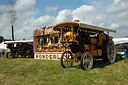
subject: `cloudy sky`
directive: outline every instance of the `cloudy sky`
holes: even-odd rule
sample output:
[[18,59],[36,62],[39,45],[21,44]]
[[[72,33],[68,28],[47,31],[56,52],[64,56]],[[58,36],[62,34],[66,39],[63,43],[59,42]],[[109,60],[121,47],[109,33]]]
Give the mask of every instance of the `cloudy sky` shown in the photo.
[[28,40],[33,38],[33,30],[34,30],[43,26],[55,25],[55,24],[68,21],[79,20],[83,23],[94,25],[117,30],[117,33],[112,33],[110,34],[116,38],[121,37],[128,36],[128,0],[0,0],[0,36],[2,36],[6,39],[11,39],[11,25],[13,24],[14,26],[15,40],[21,40],[24,38]]

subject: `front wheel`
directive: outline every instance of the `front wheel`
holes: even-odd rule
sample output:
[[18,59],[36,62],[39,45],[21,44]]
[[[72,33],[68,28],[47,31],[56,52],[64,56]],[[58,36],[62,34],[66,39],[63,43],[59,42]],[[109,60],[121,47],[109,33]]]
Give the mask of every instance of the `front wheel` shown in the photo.
[[12,52],[8,52],[6,55],[7,58],[10,59],[14,58],[14,56]]
[[81,57],[81,59],[80,64],[82,69],[85,70],[90,70],[92,68],[93,64],[93,57],[90,52],[84,52]]
[[70,51],[66,51],[62,53],[64,54],[61,55],[61,61],[60,59],[61,63],[61,66],[64,68],[68,68],[72,67],[73,61],[73,56],[71,52]]

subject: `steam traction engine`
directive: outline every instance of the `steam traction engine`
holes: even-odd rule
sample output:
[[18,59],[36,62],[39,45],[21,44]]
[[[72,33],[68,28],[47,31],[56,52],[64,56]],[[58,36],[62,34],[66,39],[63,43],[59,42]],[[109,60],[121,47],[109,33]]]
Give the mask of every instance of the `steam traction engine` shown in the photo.
[[33,58],[33,44],[32,46],[33,40],[24,40],[22,41],[6,41],[5,44],[7,44],[7,48],[10,49],[10,53],[9,51],[6,56],[7,56],[8,59],[16,58],[20,56],[21,57],[27,58],[25,57],[29,58]]
[[[81,68],[84,70],[88,70],[92,68],[93,64],[93,60],[95,60],[99,58],[102,58],[104,62],[109,62],[110,64],[115,62],[116,55],[116,51],[114,43],[109,35],[109,32],[116,32],[116,30],[106,29],[107,28],[98,27],[81,23],[77,22],[63,22],[65,23],[56,24],[58,25],[54,26],[53,30],[58,31],[60,31],[60,41],[64,47],[66,47],[65,51],[62,53],[61,58],[61,66],[64,68],[70,68],[72,66],[73,62],[73,61],[78,62],[80,61]],[[105,33],[106,31],[107,33],[107,34]]]

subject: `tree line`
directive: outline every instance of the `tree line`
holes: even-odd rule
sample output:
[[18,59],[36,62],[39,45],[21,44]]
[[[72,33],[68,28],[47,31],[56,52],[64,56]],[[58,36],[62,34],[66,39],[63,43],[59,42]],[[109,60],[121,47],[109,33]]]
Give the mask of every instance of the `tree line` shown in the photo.
[[11,39],[4,39],[4,37],[2,36],[0,36],[0,43],[4,41],[11,41]]

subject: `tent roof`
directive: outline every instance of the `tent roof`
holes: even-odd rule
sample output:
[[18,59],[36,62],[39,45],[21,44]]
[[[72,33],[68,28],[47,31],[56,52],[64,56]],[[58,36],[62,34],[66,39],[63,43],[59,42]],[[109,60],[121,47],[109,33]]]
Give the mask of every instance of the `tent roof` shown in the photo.
[[10,44],[23,43],[33,43],[33,40],[21,40],[19,41],[7,41],[3,44]]
[[128,43],[128,38],[114,38],[113,40],[115,44]]
[[5,45],[3,41],[1,44],[0,42],[0,49],[5,50],[3,49],[8,49],[6,47],[6,43]]

